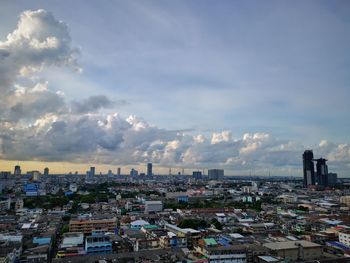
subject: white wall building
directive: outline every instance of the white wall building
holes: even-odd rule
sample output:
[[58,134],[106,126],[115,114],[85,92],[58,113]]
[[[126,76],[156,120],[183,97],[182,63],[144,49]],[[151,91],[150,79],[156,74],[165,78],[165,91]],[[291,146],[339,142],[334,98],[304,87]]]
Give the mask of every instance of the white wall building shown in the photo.
[[339,242],[340,242],[348,246],[350,246],[350,231],[342,231],[340,232],[339,233]]

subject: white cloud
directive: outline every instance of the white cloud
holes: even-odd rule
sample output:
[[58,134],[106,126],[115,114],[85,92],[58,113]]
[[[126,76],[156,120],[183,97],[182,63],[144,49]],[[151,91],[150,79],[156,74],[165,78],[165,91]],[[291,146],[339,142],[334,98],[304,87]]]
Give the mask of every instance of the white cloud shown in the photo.
[[0,43],[0,55],[1,59],[0,68],[0,89],[4,91],[11,89],[18,75],[27,76],[34,72],[40,71],[43,67],[53,65],[71,65],[77,69],[76,57],[78,50],[71,47],[71,39],[67,27],[62,21],[58,21],[52,14],[44,10],[31,11],[29,10],[23,12],[20,17],[17,27],[12,33],[8,34],[7,39]]

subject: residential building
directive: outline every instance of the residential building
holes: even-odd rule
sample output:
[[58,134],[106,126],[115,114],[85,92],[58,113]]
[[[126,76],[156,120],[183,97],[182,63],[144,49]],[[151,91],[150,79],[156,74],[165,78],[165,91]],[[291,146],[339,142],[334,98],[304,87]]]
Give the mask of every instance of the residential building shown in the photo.
[[350,246],[350,231],[343,230],[339,232],[339,242],[340,242],[348,246]]
[[320,259],[322,256],[323,249],[321,245],[316,243],[311,242],[304,240],[297,241],[286,241],[266,243],[263,246],[269,249],[271,254],[274,256],[283,257],[286,261],[307,260],[311,260]]
[[116,218],[114,217],[110,218],[100,217],[90,217],[86,218],[79,218],[71,219],[69,225],[69,231],[72,232],[81,232],[85,234],[89,234],[93,231],[95,230],[99,230],[114,231],[116,227]]
[[304,182],[304,186],[313,185],[315,185],[315,175],[313,159],[313,151],[311,150],[305,150],[303,154],[303,168]]

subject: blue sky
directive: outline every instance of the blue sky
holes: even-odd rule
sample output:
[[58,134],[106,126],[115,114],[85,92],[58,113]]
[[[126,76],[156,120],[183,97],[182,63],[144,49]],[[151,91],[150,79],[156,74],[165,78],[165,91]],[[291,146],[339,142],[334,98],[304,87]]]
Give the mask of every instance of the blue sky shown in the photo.
[[101,109],[101,115],[117,112],[122,116],[137,115],[159,129],[192,131],[193,134],[203,134],[210,137],[212,133],[230,130],[234,139],[240,139],[246,133],[266,133],[280,141],[291,141],[303,147],[317,147],[322,140],[327,140],[336,146],[349,143],[350,121],[348,102],[350,98],[350,51],[350,3],[345,1],[75,1],[63,4],[59,1],[2,1],[0,11],[0,39],[4,40],[8,34],[16,28],[19,15],[25,10],[45,9],[67,25],[72,41],[71,45],[80,49],[78,64],[84,71],[78,74],[66,67],[49,67],[41,71],[39,77],[48,81],[50,90],[64,92],[68,102],[86,99],[90,96],[102,94],[115,101],[124,101],[111,108]]

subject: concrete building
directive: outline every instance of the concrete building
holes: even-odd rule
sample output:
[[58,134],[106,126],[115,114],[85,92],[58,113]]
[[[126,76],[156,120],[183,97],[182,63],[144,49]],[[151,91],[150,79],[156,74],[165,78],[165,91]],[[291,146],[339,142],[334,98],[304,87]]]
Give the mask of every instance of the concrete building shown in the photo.
[[0,201],[0,211],[5,211],[10,210],[11,206],[11,199],[10,197],[5,200]]
[[316,184],[324,186],[328,186],[328,168],[327,163],[326,165],[327,160],[323,158],[320,158],[316,160]]
[[140,230],[143,226],[148,225],[150,225],[150,223],[144,220],[134,220],[136,221],[132,221],[130,224],[130,228],[132,229],[136,229]]
[[336,185],[337,183],[337,178],[338,180],[337,176],[337,173],[328,173],[328,186],[331,186],[332,187]]
[[69,257],[74,256],[78,256],[85,255],[86,253],[84,249],[84,234],[82,233],[66,233],[63,235],[63,239],[58,249],[57,256],[59,258]]
[[315,185],[316,182],[315,177],[315,172],[313,160],[313,151],[311,150],[305,150],[302,156],[303,160],[303,170],[304,182],[304,186],[313,185]]
[[72,232],[81,232],[85,234],[89,234],[93,231],[98,230],[114,231],[116,227],[116,219],[115,217],[111,218],[93,218],[88,217],[90,218],[81,218],[71,219],[69,225],[69,231]]
[[85,240],[85,248],[86,254],[91,255],[108,254],[112,253],[112,243],[109,236],[107,236],[102,233],[93,233],[92,236],[87,236]]
[[246,250],[244,246],[240,245],[234,245],[236,246],[231,245],[223,246],[219,244],[215,239],[211,238],[205,238],[207,239],[202,239],[198,241],[198,246],[194,247],[196,252],[201,254],[207,258],[208,262],[223,263],[229,262],[232,263],[246,263],[247,259]]
[[208,176],[210,180],[219,180],[224,178],[224,170],[222,169],[209,169],[208,172]]
[[147,166],[147,176],[152,176],[153,174],[153,170],[152,163],[148,163]]
[[350,196],[341,196],[340,199],[340,203],[344,204],[348,206],[350,206]]
[[38,171],[30,171],[32,172],[28,172],[32,177],[33,181],[39,181],[41,177],[41,173]]
[[194,179],[198,180],[202,179],[202,172],[200,171],[193,171],[192,175]]
[[350,246],[350,231],[343,230],[339,232],[339,242],[340,242],[348,246]]
[[265,243],[263,246],[269,249],[270,253],[274,256],[283,257],[286,261],[309,260],[313,260],[322,258],[323,249],[321,245],[311,242],[304,240],[300,240],[298,241],[287,241],[277,242]]
[[73,192],[73,193],[77,192],[78,188],[76,183],[70,183],[69,187],[69,191]]
[[38,184],[33,183],[29,183],[29,184],[24,185],[24,191],[27,197],[34,196],[38,196],[39,194],[39,188]]
[[138,171],[133,168],[132,168],[130,172],[130,176],[133,177],[139,176],[138,175]]
[[16,176],[17,175],[21,175],[21,169],[19,165],[16,165],[14,169],[14,175]]
[[145,201],[145,213],[160,212],[163,210],[163,205],[162,201]]

